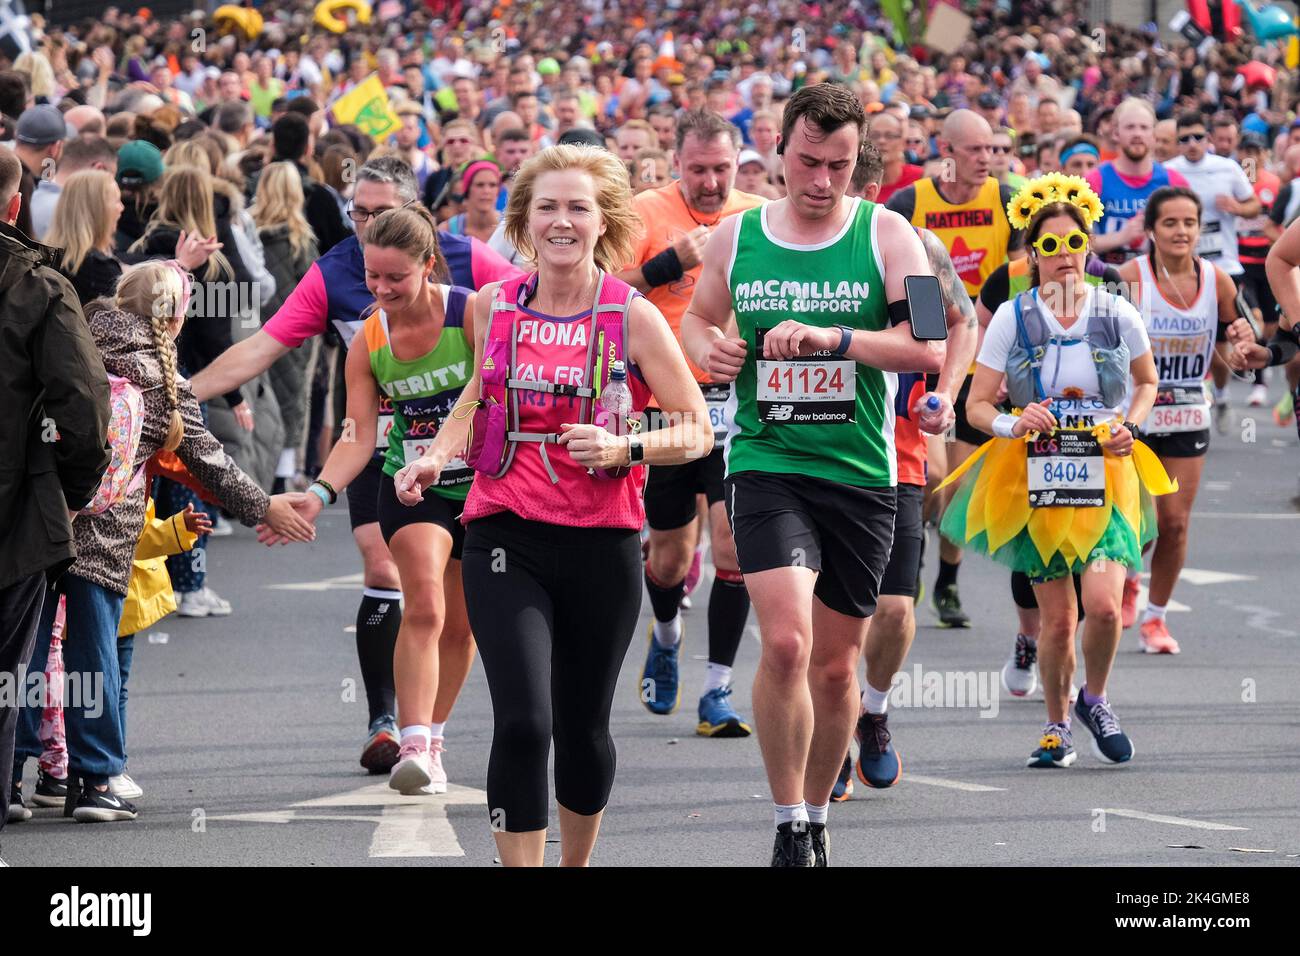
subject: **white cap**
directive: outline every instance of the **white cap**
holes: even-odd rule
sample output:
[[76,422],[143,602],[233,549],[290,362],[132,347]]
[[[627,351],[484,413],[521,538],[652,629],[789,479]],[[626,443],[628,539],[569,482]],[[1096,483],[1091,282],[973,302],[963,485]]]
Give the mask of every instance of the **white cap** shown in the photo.
[[765,162],[763,158],[757,151],[750,149],[746,149],[740,153],[737,165],[738,168],[751,163],[758,163],[765,166]]

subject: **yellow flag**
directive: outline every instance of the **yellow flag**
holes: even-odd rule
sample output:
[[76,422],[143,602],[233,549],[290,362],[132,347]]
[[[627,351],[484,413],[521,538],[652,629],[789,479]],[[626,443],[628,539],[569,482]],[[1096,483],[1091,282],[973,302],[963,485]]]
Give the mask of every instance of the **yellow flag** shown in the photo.
[[387,92],[375,73],[368,78],[335,102],[332,110],[339,123],[356,125],[363,132],[378,141],[400,128],[401,122],[390,106]]

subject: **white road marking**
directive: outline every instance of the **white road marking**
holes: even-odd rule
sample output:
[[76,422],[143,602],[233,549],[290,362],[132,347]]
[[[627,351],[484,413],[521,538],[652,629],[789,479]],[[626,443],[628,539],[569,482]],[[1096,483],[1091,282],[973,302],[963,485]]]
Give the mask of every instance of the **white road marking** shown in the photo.
[[[209,820],[281,824],[299,820],[326,820],[369,823],[376,826],[367,855],[372,858],[461,857],[465,854],[446,815],[446,807],[453,805],[486,805],[485,791],[451,784],[447,794],[434,796],[404,796],[388,788],[386,781],[363,786],[354,790],[299,802],[284,810],[212,816]],[[303,811],[361,807],[380,807],[380,814],[323,814]]]
[[1127,809],[1106,808],[1102,810],[1105,814],[1136,819],[1149,822],[1190,827],[1199,829],[1221,831],[1245,831],[1249,828],[1166,815],[1148,813],[1142,811]]
[[1291,512],[1287,513],[1238,513],[1216,512],[1194,512],[1192,518],[1219,518],[1241,520],[1265,520],[1269,521],[1286,520],[1300,520],[1300,513]]
[[929,776],[910,774],[904,776],[904,781],[968,792],[1002,792],[1006,789],[997,787],[964,782]]
[[365,586],[362,572],[348,575],[326,578],[315,581],[293,583],[265,585],[266,589],[279,590],[304,591],[314,591],[319,592],[331,590],[362,590]]
[[1233,582],[1258,580],[1254,575],[1246,575],[1210,570],[1197,569],[1184,567],[1181,572],[1179,578],[1180,583],[1185,582],[1194,585],[1209,585]]

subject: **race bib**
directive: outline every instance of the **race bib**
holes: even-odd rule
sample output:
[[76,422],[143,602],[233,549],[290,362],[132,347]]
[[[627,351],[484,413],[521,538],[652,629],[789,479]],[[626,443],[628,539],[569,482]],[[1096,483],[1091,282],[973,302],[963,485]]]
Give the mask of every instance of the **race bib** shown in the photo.
[[716,443],[725,440],[729,431],[731,419],[730,401],[732,392],[731,383],[701,383],[701,387],[707,407]]
[[1105,465],[1100,443],[1091,433],[1083,431],[1059,430],[1050,436],[1044,435],[1028,443],[1028,496],[1031,507],[1099,507],[1105,505]]
[[1159,389],[1149,422],[1148,431],[1154,435],[1160,435],[1207,430],[1210,426],[1210,406],[1203,387],[1171,387]]
[[1197,247],[1197,255],[1209,259],[1219,258],[1224,254],[1225,244],[1225,238],[1221,231],[1221,223],[1217,220],[1203,222],[1201,235]]
[[761,358],[766,329],[756,329],[756,369],[757,383],[756,398],[761,422],[791,424],[841,424],[854,422],[856,391],[856,362],[823,353],[781,361]]
[[[441,472],[437,486],[443,488],[453,487],[473,480],[473,471],[462,458],[458,457],[449,460]],[[410,465],[425,454],[433,444],[433,436],[417,439],[407,439],[403,441],[403,460],[405,465]]]

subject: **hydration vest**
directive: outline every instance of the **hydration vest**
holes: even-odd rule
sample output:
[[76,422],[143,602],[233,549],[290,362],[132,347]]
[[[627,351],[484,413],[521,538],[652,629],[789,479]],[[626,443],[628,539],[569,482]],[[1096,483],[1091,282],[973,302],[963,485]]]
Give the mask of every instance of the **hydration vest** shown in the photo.
[[1084,336],[1050,334],[1035,296],[1030,293],[1019,293],[1014,300],[1017,336],[1009,353],[1006,372],[1008,397],[1014,407],[1021,408],[1046,398],[1040,372],[1047,345],[1054,341],[1059,345],[1073,341],[1086,341],[1096,366],[1102,401],[1112,408],[1123,404],[1128,391],[1130,351],[1120,332],[1114,308],[1114,296],[1100,288],[1094,292],[1093,306]]
[[[466,414],[465,408],[474,414],[466,462],[476,470],[498,479],[508,471],[520,443],[536,443],[551,483],[560,482],[547,456],[546,445],[559,442],[559,432],[525,432],[520,429],[520,393],[529,391],[580,398],[579,423],[605,425],[603,412],[596,405],[615,361],[629,365],[625,356],[628,314],[636,289],[603,271],[591,313],[588,326],[586,363],[588,386],[543,380],[525,380],[517,377],[518,314],[526,289],[533,277],[527,276],[502,283],[493,302],[485,336],[479,400],[459,407],[455,414]],[[629,467],[592,471],[594,477],[612,479],[627,475]],[[639,429],[639,419],[605,426],[622,431]]]

